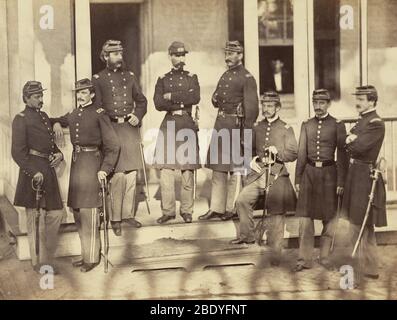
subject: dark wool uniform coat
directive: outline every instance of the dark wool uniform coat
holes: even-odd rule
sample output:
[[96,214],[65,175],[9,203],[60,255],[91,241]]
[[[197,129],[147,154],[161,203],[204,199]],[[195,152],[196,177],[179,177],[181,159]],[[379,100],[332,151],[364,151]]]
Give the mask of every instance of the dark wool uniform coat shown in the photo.
[[[232,129],[239,129],[235,116],[230,116],[230,114],[236,114],[238,104],[242,103],[245,117],[244,124],[244,128],[251,129],[257,118],[259,111],[259,107],[256,82],[254,78],[244,66],[241,64],[228,70],[222,75],[212,96],[212,103],[214,107],[219,109],[217,118],[215,122],[214,129],[217,133],[222,129],[227,130],[230,138],[229,142],[215,135],[212,136],[209,149],[207,156],[206,167],[216,171],[228,172],[241,169],[243,163],[233,163],[232,152],[240,155],[240,140],[232,141]],[[229,159],[228,163],[223,163],[223,159]],[[218,114],[219,112],[226,113],[225,115]],[[214,156],[216,150],[217,148],[217,157]],[[246,146],[248,149],[252,146]]]
[[[300,185],[296,213],[297,216],[328,221],[335,216],[337,208],[337,196],[336,192],[337,186],[343,187],[347,169],[347,157],[345,147],[346,132],[345,125],[340,121],[328,114],[325,118],[320,119],[316,117],[310,119],[302,123],[299,144],[295,183]],[[317,167],[310,165],[310,162],[316,162],[333,161],[335,158],[335,152],[337,150],[336,165]]]
[[[353,159],[359,160],[358,163],[350,163],[345,185],[345,190],[342,207],[344,213],[353,224],[360,225],[362,224],[368,203],[368,198],[373,180],[370,178],[371,170],[375,164],[382,145],[385,133],[385,126],[383,121],[375,111],[364,114],[350,131],[351,134],[357,135],[357,139],[347,145],[348,155]],[[368,225],[374,225],[381,227],[387,225],[386,212],[386,194],[384,182],[381,175],[377,183],[375,191],[374,202],[368,221]]]
[[12,125],[12,147],[11,152],[14,160],[20,168],[19,173],[15,196],[14,205],[29,208],[36,208],[35,192],[32,188],[32,178],[37,172],[41,172],[44,177],[42,189],[43,189],[43,197],[41,203],[41,207],[47,210],[58,210],[63,208],[58,182],[55,169],[50,167],[50,163],[49,159],[29,154],[29,150],[34,150],[48,155],[60,152],[54,141],[54,134],[50,120],[46,113],[26,106],[25,110],[15,116]]
[[[118,139],[109,119],[102,108],[97,109],[92,103],[91,105],[77,108],[62,117],[50,119],[53,123],[58,122],[64,127],[70,126],[70,138],[74,148],[71,163],[68,198],[68,206],[74,208],[95,208],[101,206],[100,185],[97,176],[98,171],[104,171],[109,175],[114,169],[120,149]],[[98,151],[78,152],[76,146],[85,147],[98,147]]]
[[140,148],[139,128],[143,118],[147,111],[147,100],[142,92],[137,79],[132,72],[123,69],[111,70],[107,68],[93,76],[92,82],[95,87],[96,98],[94,103],[99,107],[103,107],[111,119],[118,117],[126,117],[132,113],[138,118],[140,122],[139,126],[134,127],[127,122],[116,123],[112,121],[112,125],[119,139],[120,147],[120,154],[116,165],[115,172],[122,172],[141,169],[142,168]]
[[[296,203],[296,196],[295,191],[289,178],[289,174],[285,166],[284,162],[291,162],[295,161],[298,155],[298,144],[295,137],[294,131],[292,127],[279,118],[271,122],[265,119],[254,126],[253,135],[253,155],[263,159],[264,155],[264,149],[271,146],[275,146],[278,152],[277,154],[276,163],[272,166],[272,170],[270,180],[271,186],[268,195],[266,208],[270,214],[282,214],[288,211],[295,211]],[[264,169],[259,173],[253,171],[247,176],[246,185],[258,180],[267,171]],[[264,198],[260,196],[254,210],[264,209]],[[274,179],[277,174],[277,180]]]
[[[160,132],[156,145],[154,167],[161,169],[166,168],[170,169],[189,170],[197,169],[201,167],[199,157],[199,147],[197,134],[198,128],[192,117],[192,106],[198,104],[200,100],[200,88],[197,76],[186,71],[174,69],[157,79],[154,96],[154,103],[157,110],[167,112],[160,126]],[[178,137],[178,132],[182,129],[190,129],[187,136]],[[167,100],[162,96],[166,93],[171,93],[171,100]],[[184,110],[182,115],[177,114],[173,115],[172,111]],[[176,157],[184,150],[182,158]],[[169,155],[166,150],[170,151]],[[167,144],[171,141],[171,145]],[[182,137],[184,138],[181,142]]]

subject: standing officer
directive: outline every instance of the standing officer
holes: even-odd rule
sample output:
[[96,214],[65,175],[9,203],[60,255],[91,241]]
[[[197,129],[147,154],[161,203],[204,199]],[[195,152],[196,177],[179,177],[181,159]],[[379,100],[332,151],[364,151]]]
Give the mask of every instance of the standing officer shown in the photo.
[[[239,179],[241,174],[242,164],[234,163],[233,159],[236,152],[239,156],[241,147],[240,143],[231,132],[240,130],[238,122],[239,110],[241,107],[244,114],[244,129],[252,130],[252,127],[257,118],[259,111],[257,89],[256,82],[254,78],[242,64],[244,50],[241,44],[237,41],[227,41],[225,49],[225,59],[228,69],[221,77],[213,94],[212,99],[213,106],[218,109],[218,114],[214,127],[215,131],[212,137],[207,157],[206,167],[213,169],[211,199],[210,210],[205,214],[199,217],[200,220],[206,220],[219,217],[223,220],[230,219],[237,215],[235,208],[235,201],[241,186],[241,179]],[[225,140],[222,133],[228,134]]]
[[140,145],[140,128],[143,118],[147,111],[147,100],[141,90],[137,79],[133,73],[125,69],[123,59],[123,48],[120,41],[112,40],[107,40],[103,46],[100,56],[101,60],[106,63],[106,68],[97,74],[94,75],[92,81],[95,88],[96,100],[96,104],[104,109],[109,116],[120,143],[120,152],[113,176],[110,181],[110,219],[114,233],[119,237],[121,234],[121,221],[124,220],[134,227],[141,228],[141,223],[134,218],[137,170],[142,169]]
[[[57,274],[53,261],[58,239],[58,231],[63,217],[63,205],[59,189],[55,168],[63,159],[63,155],[54,142],[54,135],[48,115],[44,112],[40,111],[43,106],[43,92],[42,83],[35,81],[28,81],[23,88],[23,100],[26,105],[25,110],[16,115],[12,124],[12,157],[20,168],[15,196],[14,205],[25,207],[27,218],[27,228],[30,251],[35,272],[40,272],[41,265],[51,265]],[[36,256],[36,223],[35,219],[36,195],[33,185],[42,185],[42,197],[40,203],[41,212],[39,218],[39,256]]]
[[105,179],[112,171],[116,163],[119,151],[119,143],[109,118],[101,107],[97,109],[92,100],[95,96],[93,85],[89,79],[83,79],[76,82],[75,88],[78,107],[64,116],[52,119],[57,136],[62,135],[62,127],[70,127],[70,137],[73,149],[69,183],[68,206],[72,208],[80,238],[82,251],[82,260],[74,262],[73,266],[81,266],[81,272],[87,272],[93,269],[100,261],[100,242],[98,208],[102,205],[100,190],[100,181]]
[[266,180],[265,176],[266,172],[265,164],[261,161],[264,157],[266,152],[270,152],[276,156],[274,165],[272,165],[272,175],[279,175],[272,185],[267,196],[268,223],[268,242],[272,249],[271,265],[278,265],[282,248],[284,236],[284,214],[288,211],[294,211],[296,204],[296,195],[289,177],[285,162],[292,162],[296,160],[298,151],[297,142],[292,127],[281,120],[278,114],[281,108],[279,95],[275,92],[266,92],[261,96],[262,114],[266,118],[254,126],[253,145],[254,152],[253,153],[254,157],[251,163],[252,173],[248,176],[246,184],[242,191],[239,195],[236,202],[237,210],[240,220],[240,231],[239,238],[231,241],[232,244],[249,243],[254,243],[255,239],[254,231],[253,208],[257,201],[264,192],[266,185]]
[[[196,75],[184,70],[186,50],[184,44],[180,42],[173,42],[168,49],[170,59],[173,66],[171,71],[160,77],[157,81],[154,96],[154,103],[157,110],[167,112],[160,127],[160,133],[157,142],[155,157],[156,161],[155,167],[161,170],[160,184],[161,188],[162,209],[163,215],[156,221],[161,224],[175,218],[176,213],[175,192],[175,170],[181,170],[182,175],[181,194],[181,215],[186,223],[192,222],[193,204],[194,170],[200,168],[199,159],[199,152],[197,132],[198,128],[192,117],[192,106],[200,102],[200,86]],[[193,145],[192,149],[188,149],[188,153],[186,158],[177,151],[180,146],[188,143]],[[184,133],[182,141],[176,138],[178,134]],[[172,141],[167,141],[169,136],[174,137]],[[172,146],[167,144],[171,142]]]
[[[314,219],[322,220],[323,226],[320,249],[320,264],[332,271],[332,265],[328,258],[334,230],[336,225],[337,197],[342,195],[347,164],[347,158],[345,148],[346,130],[344,124],[330,115],[327,111],[331,104],[329,91],[325,89],[313,90],[313,105],[315,113],[314,117],[302,123],[299,144],[295,181],[298,198],[296,216],[300,217],[299,230],[299,258],[293,271],[298,272],[312,267],[312,257],[314,246]],[[333,160],[337,149],[337,161]]]
[[[385,131],[385,126],[383,120],[377,115],[376,108],[378,98],[377,89],[373,86],[369,85],[365,86],[357,87],[354,94],[356,97],[356,108],[359,113],[360,118],[356,124],[350,131],[346,139],[347,148],[350,159],[350,164],[346,180],[345,192],[342,207],[350,222],[350,233],[352,237],[352,244],[356,242],[364,217],[368,203],[368,198],[371,190],[372,180],[370,176],[371,171],[374,167],[384,139]],[[378,279],[378,266],[377,247],[374,226],[382,227],[387,225],[386,214],[386,197],[385,188],[382,176],[377,181],[374,198],[374,201],[360,244],[358,252],[359,274],[374,279]]]

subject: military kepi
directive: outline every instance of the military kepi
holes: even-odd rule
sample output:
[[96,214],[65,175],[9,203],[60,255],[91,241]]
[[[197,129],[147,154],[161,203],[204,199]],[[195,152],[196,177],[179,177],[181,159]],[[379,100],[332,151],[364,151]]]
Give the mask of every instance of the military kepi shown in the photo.
[[107,40],[104,44],[102,48],[103,51],[105,52],[109,52],[122,51],[123,49],[121,41],[117,40]]
[[177,41],[175,41],[169,46],[168,51],[171,56],[173,54],[178,55],[184,55],[188,53],[188,52],[185,47],[184,43]]
[[227,41],[224,49],[225,51],[229,51],[233,52],[242,53],[244,50],[243,46],[241,45],[239,41]]
[[75,89],[74,87],[73,91],[78,91],[89,88],[93,88],[94,87],[92,83],[88,78],[84,78],[84,79],[79,80],[75,82]]
[[261,95],[260,100],[262,102],[275,102],[280,103],[280,98],[277,92],[273,91],[266,91]]
[[331,100],[331,97],[329,91],[326,89],[317,89],[313,91],[312,99],[315,100]]
[[368,86],[362,86],[356,87],[356,89],[353,95],[371,95],[375,97],[376,99],[378,96],[377,91],[375,87],[371,85],[366,85]]
[[29,81],[24,85],[23,90],[23,95],[26,96],[34,94],[43,92],[44,91],[48,89],[43,89],[42,86],[41,82],[35,81]]

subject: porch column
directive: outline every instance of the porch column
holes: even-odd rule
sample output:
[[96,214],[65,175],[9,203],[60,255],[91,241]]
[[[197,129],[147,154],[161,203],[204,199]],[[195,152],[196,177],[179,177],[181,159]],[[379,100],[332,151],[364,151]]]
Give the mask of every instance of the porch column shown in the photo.
[[259,43],[258,20],[258,15],[257,0],[244,0],[244,46],[245,50],[244,54],[245,60],[245,66],[254,77],[257,81],[258,89],[259,91]]
[[314,51],[313,10],[313,0],[305,0],[299,1],[295,0],[294,3],[293,17],[294,35],[294,67],[295,105],[297,122],[299,123],[310,116],[310,109],[311,93],[315,86],[314,67]]
[[76,50],[76,78],[78,79],[87,78],[91,79],[92,75],[91,62],[91,38],[90,15],[90,0],[75,0],[75,28]]

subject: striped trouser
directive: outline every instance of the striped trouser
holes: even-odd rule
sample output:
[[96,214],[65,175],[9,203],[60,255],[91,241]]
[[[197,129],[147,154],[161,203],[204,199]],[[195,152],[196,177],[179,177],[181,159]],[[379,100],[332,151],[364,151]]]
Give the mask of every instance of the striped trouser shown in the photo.
[[58,210],[46,211],[42,209],[40,210],[39,227],[39,257],[36,256],[36,223],[35,219],[36,213],[36,209],[26,208],[27,222],[27,229],[32,265],[43,264],[52,265],[58,242],[58,233],[61,223],[63,215],[63,210]]
[[78,209],[74,209],[73,212],[75,221],[78,231],[81,243],[81,250],[84,263],[95,263],[99,262],[100,250],[100,243],[99,220],[99,212],[97,208],[82,208]]

